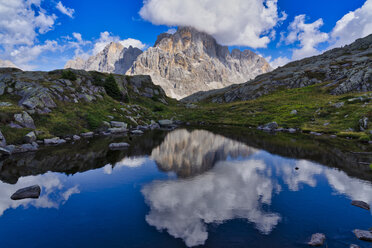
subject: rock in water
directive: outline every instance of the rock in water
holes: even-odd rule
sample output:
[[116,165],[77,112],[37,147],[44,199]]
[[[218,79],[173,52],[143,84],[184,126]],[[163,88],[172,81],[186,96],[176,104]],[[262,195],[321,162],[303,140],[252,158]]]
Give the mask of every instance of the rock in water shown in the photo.
[[316,233],[311,236],[311,240],[308,243],[308,245],[313,246],[319,246],[323,245],[324,241],[325,241],[326,237],[324,234],[320,233]]
[[28,187],[17,190],[11,197],[12,200],[18,200],[30,198],[36,199],[39,198],[41,190],[40,186],[38,185],[35,185]]
[[372,235],[371,231],[356,229],[353,231],[357,238],[361,240],[372,242]]
[[351,203],[352,205],[368,210],[370,210],[370,207],[368,203],[361,201],[357,201],[353,200]]
[[222,88],[233,84],[242,83],[254,78],[258,75],[273,70],[264,58],[249,50],[240,51],[239,49],[234,49],[230,52],[228,47],[219,45],[213,37],[207,34],[190,27],[180,27],[175,34],[168,34],[166,33],[159,35],[154,47],[151,47],[138,56],[132,67],[128,70],[127,74],[132,75],[150,75],[154,83],[161,86],[169,97],[180,99],[196,92]]
[[124,149],[130,146],[128,143],[123,142],[121,143],[111,143],[109,146],[110,149],[113,150],[117,150]]

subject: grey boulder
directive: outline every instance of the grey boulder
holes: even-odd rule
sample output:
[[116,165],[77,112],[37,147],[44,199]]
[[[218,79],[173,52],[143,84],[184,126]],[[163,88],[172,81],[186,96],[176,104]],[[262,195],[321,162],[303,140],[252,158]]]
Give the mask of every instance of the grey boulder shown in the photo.
[[356,237],[361,240],[372,242],[372,233],[370,231],[364,230],[356,229],[353,231]]
[[30,198],[35,199],[39,198],[41,191],[41,189],[39,185],[35,185],[28,187],[17,190],[11,197],[12,200],[18,200]]
[[33,120],[31,116],[25,111],[23,111],[23,112],[19,114],[15,114],[14,117],[15,121],[23,127],[28,128],[34,129],[36,128]]
[[31,143],[36,141],[36,137],[35,132],[32,131],[25,135],[24,139],[26,143]]
[[58,145],[66,143],[66,140],[62,139],[61,139],[58,137],[53,137],[55,138],[48,139],[44,139],[44,144],[47,145]]

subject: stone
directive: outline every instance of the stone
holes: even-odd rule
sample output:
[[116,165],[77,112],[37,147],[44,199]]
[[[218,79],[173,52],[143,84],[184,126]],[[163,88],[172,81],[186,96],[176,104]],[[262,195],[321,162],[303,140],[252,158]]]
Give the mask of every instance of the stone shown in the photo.
[[368,129],[368,123],[369,119],[367,117],[363,117],[363,118],[359,120],[359,127],[361,131],[364,131]]
[[353,200],[351,203],[352,205],[362,208],[366,210],[370,210],[370,205],[367,203],[363,201],[361,201]]
[[1,131],[0,129],[0,147],[5,147],[6,145],[6,140]]
[[58,145],[66,143],[66,140],[62,139],[61,139],[58,137],[53,137],[55,138],[48,139],[44,139],[44,144],[47,145]]
[[0,147],[0,158],[2,154],[3,155],[11,155],[11,150],[10,152],[7,148],[3,147]]
[[292,110],[291,113],[291,115],[297,115],[298,113],[298,111],[296,110]]
[[73,140],[76,141],[81,139],[81,137],[77,135],[73,135]]
[[33,199],[35,199],[39,198],[41,191],[41,189],[39,185],[34,185],[29,187],[28,187],[17,190],[11,197],[12,200]]
[[26,143],[30,143],[35,142],[37,138],[35,132],[32,131],[25,135],[24,139]]
[[340,108],[343,107],[345,103],[343,102],[339,102],[332,105],[336,108]]
[[127,129],[125,128],[109,128],[107,131],[112,134],[118,134],[127,132]]
[[127,143],[123,142],[121,143],[111,143],[109,146],[110,149],[113,150],[118,150],[128,148],[130,145]]
[[113,121],[110,122],[110,123],[113,128],[125,128],[125,129],[127,128],[127,124],[123,122]]
[[358,239],[366,241],[372,242],[372,235],[371,231],[357,229],[356,228],[353,232]]
[[79,135],[85,138],[89,138],[93,137],[94,133],[92,132],[85,132],[87,133],[82,133]]
[[164,120],[159,120],[158,122],[161,127],[168,127],[173,125],[173,121],[172,120],[168,120],[166,119]]
[[266,131],[275,131],[279,127],[277,123],[275,122],[270,122],[272,123],[268,123],[262,126],[259,126],[258,130],[259,129]]
[[23,113],[18,114],[14,114],[14,118],[17,123],[23,127],[28,128],[34,129],[36,128],[33,120],[31,116],[25,111],[21,112]]
[[326,238],[326,236],[324,234],[320,233],[316,233],[312,235],[310,241],[309,240],[308,245],[313,246],[321,246],[323,245]]
[[131,133],[137,135],[142,135],[143,133],[143,131],[139,130],[132,130]]
[[289,128],[288,131],[290,133],[295,133],[297,130],[293,128]]
[[111,126],[109,122],[105,121],[103,121],[100,128],[99,127],[100,131],[107,131],[110,127],[111,129]]
[[153,123],[149,125],[149,127],[151,130],[160,129],[160,125],[157,123]]
[[12,151],[13,154],[18,153],[23,153],[37,151],[39,146],[36,142],[32,142],[31,144],[23,144],[19,146],[15,146]]
[[12,104],[8,102],[0,102],[0,107],[8,107],[12,106]]

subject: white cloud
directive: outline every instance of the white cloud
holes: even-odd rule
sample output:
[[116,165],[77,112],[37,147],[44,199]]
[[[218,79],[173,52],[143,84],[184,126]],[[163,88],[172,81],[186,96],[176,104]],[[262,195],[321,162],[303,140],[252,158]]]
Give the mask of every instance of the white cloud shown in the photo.
[[266,47],[273,37],[273,28],[281,21],[287,17],[283,11],[280,15],[278,12],[277,0],[230,0],[228,4],[223,0],[171,0],[149,0],[144,2],[144,5],[140,11],[141,17],[157,25],[180,26],[191,26],[201,31],[211,34],[221,43],[225,45],[236,45],[249,46],[255,48]]
[[272,67],[273,68],[275,69],[279,67],[279,66],[283,66],[292,61],[292,60],[286,57],[277,57],[277,58],[273,60],[272,61],[271,56],[265,58]]
[[101,34],[99,39],[95,41],[94,46],[92,53],[93,55],[97,54],[103,50],[109,43],[114,42],[119,42],[125,47],[130,47],[128,46],[136,47],[140,49],[143,49],[147,46],[138,40],[130,38],[123,40],[121,40],[119,36],[114,36],[107,31],[99,33]]
[[326,33],[320,31],[320,29],[323,25],[323,20],[319,19],[312,23],[305,23],[306,15],[297,15],[294,20],[289,26],[289,33],[285,40],[285,44],[291,44],[299,42],[299,48],[293,50],[292,59],[293,60],[301,59],[310,56],[316,55],[320,53],[320,52],[317,48],[318,45],[324,42],[328,41],[329,35]]
[[265,173],[268,173],[268,168],[261,160],[250,160],[246,161],[219,162],[208,172],[193,178],[181,180],[156,181],[145,186],[141,191],[150,207],[150,212],[146,217],[146,221],[159,230],[166,229],[169,234],[177,238],[182,238],[189,247],[204,244],[208,237],[206,224],[211,223],[221,223],[236,218],[245,219],[254,224],[259,231],[264,234],[269,234],[278,223],[281,218],[279,214],[263,210],[263,204],[271,205],[272,195],[278,192],[277,184]]
[[336,24],[336,25],[330,34],[334,43],[331,47],[338,47],[347,44],[351,43],[357,39],[364,37],[372,33],[372,0],[367,0],[362,7],[359,8],[354,11],[350,12],[341,18]]
[[73,18],[73,15],[75,11],[74,9],[70,8],[64,6],[61,1],[59,1],[56,6],[57,9],[62,13],[70,17],[71,18]]

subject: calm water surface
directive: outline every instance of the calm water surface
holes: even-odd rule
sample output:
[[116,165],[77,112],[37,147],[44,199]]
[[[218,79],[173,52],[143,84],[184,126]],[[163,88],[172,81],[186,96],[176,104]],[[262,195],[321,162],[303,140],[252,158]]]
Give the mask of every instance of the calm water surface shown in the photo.
[[[350,205],[351,200],[362,200],[372,204],[372,186],[369,171],[360,174],[361,168],[351,170],[334,168],[351,158],[338,151],[325,154],[298,148],[276,155],[272,150],[284,151],[284,147],[266,144],[263,148],[207,131],[179,129],[171,132],[156,132],[133,138],[131,148],[125,151],[110,151],[106,149],[111,140],[100,139],[71,146],[47,149],[38,153],[9,158],[0,162],[0,227],[1,247],[191,247],[195,246],[216,247],[307,247],[306,243],[312,234],[318,232],[326,233],[326,247],[348,247],[352,243],[364,247],[371,247],[370,243],[357,240],[351,231],[356,228],[365,229],[372,227],[372,212]],[[43,190],[39,199],[14,201],[9,198],[17,189],[39,183]],[[328,161],[330,166],[299,158],[299,154],[312,156],[321,161]]]

